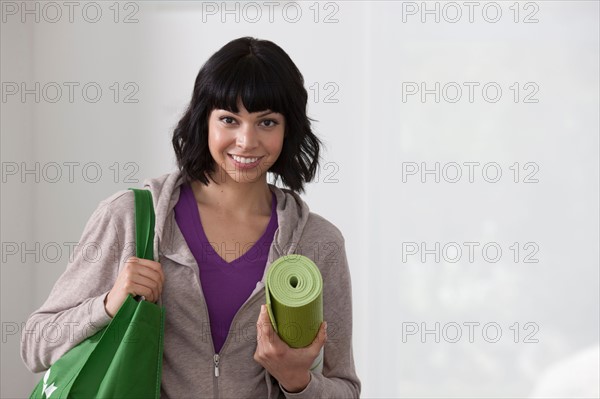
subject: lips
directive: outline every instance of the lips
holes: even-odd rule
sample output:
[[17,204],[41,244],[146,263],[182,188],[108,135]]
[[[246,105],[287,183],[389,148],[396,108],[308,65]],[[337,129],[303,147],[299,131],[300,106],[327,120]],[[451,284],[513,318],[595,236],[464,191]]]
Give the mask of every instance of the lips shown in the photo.
[[247,157],[250,158],[256,158],[258,159],[254,162],[250,163],[244,163],[236,161],[233,157],[232,154],[228,154],[228,156],[232,161],[235,165],[241,168],[251,168],[257,166],[260,162],[263,157],[264,156],[256,157]]
[[261,156],[247,155],[232,154],[228,153],[228,155],[234,155],[239,157],[248,158],[261,158]]

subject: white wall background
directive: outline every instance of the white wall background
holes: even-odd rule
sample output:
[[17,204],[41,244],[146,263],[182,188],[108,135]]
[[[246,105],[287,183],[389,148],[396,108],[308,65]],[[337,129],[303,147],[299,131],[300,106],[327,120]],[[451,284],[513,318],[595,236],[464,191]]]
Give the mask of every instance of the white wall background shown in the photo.
[[[41,305],[67,264],[70,244],[78,241],[84,225],[97,203],[119,189],[140,186],[144,179],[175,170],[170,134],[189,99],[196,74],[204,61],[229,40],[248,35],[274,41],[287,51],[303,73],[312,96],[308,114],[319,121],[315,129],[327,145],[318,182],[310,184],[305,199],[311,208],[336,224],[345,235],[353,282],[355,362],[363,385],[362,397],[598,397],[599,263],[598,253],[599,3],[592,1],[480,2],[472,9],[463,2],[278,2],[269,21],[269,5],[257,1],[261,16],[243,3],[150,1],[78,3],[70,23],[68,6],[2,1],[1,48],[2,263],[1,270],[1,397],[27,397],[40,376],[29,373],[18,355],[21,329],[29,314]],[[80,88],[93,81],[103,89],[99,102],[86,101]],[[419,87],[422,81],[431,90],[440,82],[439,103],[433,94],[407,96],[406,87]],[[9,93],[14,86],[32,88],[40,82],[39,97]],[[491,83],[503,91],[496,103],[494,87],[482,94],[482,86]],[[66,82],[79,83],[70,102]],[[439,162],[440,177],[420,173],[425,169],[435,169]],[[62,87],[62,96],[54,103],[55,93],[51,81]],[[95,4],[103,12],[97,23],[87,22],[95,17]],[[478,162],[470,182],[467,162]],[[136,103],[123,102],[134,87]],[[496,184],[486,181],[494,178],[497,166],[502,174]],[[114,102],[114,83],[119,82],[119,100]],[[77,162],[70,182],[68,162]],[[463,176],[452,184],[459,164]],[[476,85],[470,102],[467,84]],[[456,87],[462,88],[462,95],[455,103]],[[294,24],[296,6],[303,12]],[[466,245],[475,246],[472,261]],[[422,12],[437,9],[439,17]],[[495,327],[502,329],[494,344]],[[138,22],[123,23],[127,15]],[[503,253],[492,263],[498,247]],[[458,9],[463,15],[453,24]],[[471,340],[468,325],[475,326]],[[62,174],[56,179],[57,163]],[[416,165],[416,174],[406,174]]]

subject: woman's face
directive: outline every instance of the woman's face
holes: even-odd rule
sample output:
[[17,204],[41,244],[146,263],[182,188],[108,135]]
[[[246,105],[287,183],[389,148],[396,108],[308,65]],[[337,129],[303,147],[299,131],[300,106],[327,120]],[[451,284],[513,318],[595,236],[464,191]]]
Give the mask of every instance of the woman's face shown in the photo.
[[[238,113],[220,109],[214,109],[209,116],[209,149],[212,156],[217,165],[217,175],[215,180],[218,182],[227,181],[227,176],[239,183],[259,181],[277,160],[282,150],[285,127],[285,119],[283,115],[269,110],[251,113],[246,110],[242,103],[238,102]],[[242,164],[238,163],[233,156],[238,156],[242,158]]]

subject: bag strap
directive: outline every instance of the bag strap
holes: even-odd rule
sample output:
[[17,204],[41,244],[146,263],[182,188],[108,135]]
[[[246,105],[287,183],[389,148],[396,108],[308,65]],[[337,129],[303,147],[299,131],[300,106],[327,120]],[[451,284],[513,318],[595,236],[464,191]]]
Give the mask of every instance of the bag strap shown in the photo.
[[[155,215],[152,195],[149,190],[144,189],[128,188],[134,192],[135,202],[135,228],[136,250],[136,256],[143,259],[154,260],[153,248],[154,244]],[[159,296],[157,303],[162,306],[162,298]],[[138,295],[133,299],[144,298]]]
[[139,258],[154,260],[153,252],[155,219],[154,206],[152,200],[152,193],[148,190],[142,189],[128,188],[133,191],[135,196],[135,224],[136,246],[136,256]]

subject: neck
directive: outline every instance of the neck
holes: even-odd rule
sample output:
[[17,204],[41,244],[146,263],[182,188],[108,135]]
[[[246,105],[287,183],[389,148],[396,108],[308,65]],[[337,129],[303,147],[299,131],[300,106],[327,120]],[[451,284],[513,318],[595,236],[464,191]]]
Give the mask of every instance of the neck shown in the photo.
[[266,181],[266,173],[265,178],[255,182],[241,183],[231,180],[217,184],[210,180],[208,185],[205,185],[196,180],[191,183],[192,189],[197,202],[210,208],[222,215],[232,217],[238,219],[246,219],[253,216],[267,216],[271,214],[272,199],[270,190]]

